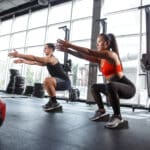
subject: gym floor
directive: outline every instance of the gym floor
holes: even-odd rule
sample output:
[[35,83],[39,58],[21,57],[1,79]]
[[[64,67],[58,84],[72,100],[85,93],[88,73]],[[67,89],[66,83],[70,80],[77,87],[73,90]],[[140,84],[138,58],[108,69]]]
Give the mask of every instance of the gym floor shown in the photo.
[[[121,108],[122,113],[124,118],[128,120],[129,124],[129,129],[122,129],[112,130],[104,128],[105,122],[93,122],[88,119],[91,117],[96,109],[96,105],[90,105],[83,103],[72,102],[66,103],[68,102],[62,100],[58,101],[63,105],[63,111],[52,113],[48,113],[42,110],[42,105],[46,103],[48,99],[45,98],[43,99],[28,97],[24,97],[14,96],[12,99],[12,96],[1,96],[2,100],[6,103],[7,107],[6,119],[3,124],[0,128],[0,150],[60,150],[149,150],[150,146],[150,113],[145,110],[138,110],[136,109],[133,113],[131,108]],[[112,115],[112,109],[106,107],[107,111]]]

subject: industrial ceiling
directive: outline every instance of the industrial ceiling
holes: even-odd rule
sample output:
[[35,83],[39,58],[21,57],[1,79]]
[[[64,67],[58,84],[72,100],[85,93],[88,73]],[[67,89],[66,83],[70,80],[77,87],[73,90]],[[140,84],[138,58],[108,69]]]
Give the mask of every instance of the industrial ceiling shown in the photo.
[[48,4],[55,5],[69,1],[72,1],[70,0],[0,0],[0,18],[1,20],[5,20],[11,17],[13,16],[11,15],[20,15],[27,12],[30,8],[31,9],[35,10],[44,8],[48,6]]

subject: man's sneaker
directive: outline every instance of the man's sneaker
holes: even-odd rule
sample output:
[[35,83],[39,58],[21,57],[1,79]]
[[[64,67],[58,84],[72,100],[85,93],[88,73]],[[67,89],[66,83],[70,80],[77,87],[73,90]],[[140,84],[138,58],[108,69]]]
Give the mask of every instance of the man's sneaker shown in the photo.
[[45,109],[50,106],[52,102],[50,100],[44,105],[42,105],[42,108]]
[[44,110],[48,111],[61,107],[61,105],[57,102],[55,103],[51,101],[50,101],[43,106]]
[[127,128],[128,128],[128,121],[121,119],[120,118],[120,117],[113,115],[112,116],[108,122],[106,123],[105,127],[107,128],[114,129]]
[[97,110],[94,115],[94,116],[89,119],[93,121],[99,121],[97,120],[102,121],[108,121],[109,118],[109,114],[103,113],[98,110]]

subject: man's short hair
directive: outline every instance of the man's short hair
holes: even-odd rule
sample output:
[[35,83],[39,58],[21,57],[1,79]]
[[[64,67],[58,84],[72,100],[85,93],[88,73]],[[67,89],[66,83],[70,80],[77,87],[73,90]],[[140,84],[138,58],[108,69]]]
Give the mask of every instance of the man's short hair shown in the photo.
[[52,43],[47,43],[46,46],[47,44],[48,48],[52,48],[54,52],[55,48],[55,45]]

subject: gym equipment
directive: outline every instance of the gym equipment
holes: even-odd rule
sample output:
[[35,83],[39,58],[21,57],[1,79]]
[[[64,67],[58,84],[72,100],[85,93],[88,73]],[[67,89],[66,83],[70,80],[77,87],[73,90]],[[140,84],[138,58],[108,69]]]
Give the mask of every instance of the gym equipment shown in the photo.
[[25,90],[24,95],[31,96],[33,92],[33,86],[26,86]]
[[70,90],[69,88],[69,100],[72,101],[78,100],[80,96],[80,92],[79,89],[75,88],[71,88]]
[[21,76],[20,75],[18,70],[14,69],[10,69],[9,72],[10,70],[10,80],[7,87],[6,92],[10,94],[21,94],[19,95],[23,94],[25,83],[25,78]]
[[65,71],[66,72],[70,72],[71,71],[72,63],[71,59],[67,60],[65,64],[62,65]]
[[[150,23],[150,5],[145,5],[138,8],[141,9],[145,9],[145,13],[146,19],[145,17],[146,21],[146,53],[142,55],[142,60],[141,58],[142,66],[141,64],[143,71],[147,72],[146,73],[147,85],[147,91],[148,95],[147,104],[149,104],[150,90],[150,58],[149,60],[150,56],[150,27],[149,29]],[[150,105],[148,106],[149,108],[150,110]]]
[[15,76],[15,80],[14,93],[17,94],[21,94],[19,95],[23,94],[25,87],[25,78],[21,76]]
[[13,93],[14,93],[15,83],[15,76],[18,76],[19,75],[19,71],[15,69],[11,69],[9,70],[10,72],[10,79],[7,87],[6,92],[10,94]]
[[6,113],[6,105],[0,98],[0,127],[2,125],[5,119]]
[[150,54],[146,53],[144,54],[142,54],[141,65],[143,71],[145,71],[150,70],[150,61],[149,57],[150,59]]
[[[68,60],[68,53],[65,52],[64,55],[64,62],[63,67],[67,75],[68,75],[68,71],[71,71],[71,60]],[[65,32],[65,36],[64,39],[68,41],[69,41],[70,37],[70,29],[65,25],[66,26],[62,26],[57,29],[61,29]]]
[[33,93],[32,94],[34,97],[43,98],[45,93],[44,90],[43,84],[41,83],[35,83],[33,89]]

